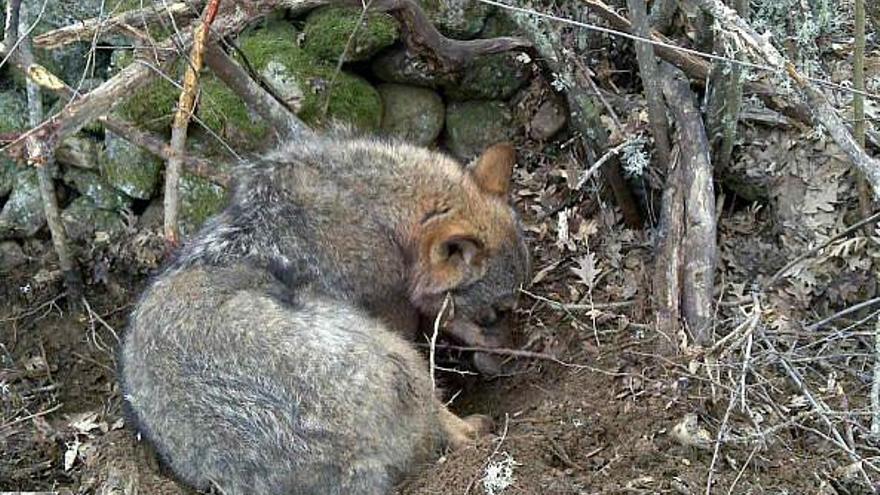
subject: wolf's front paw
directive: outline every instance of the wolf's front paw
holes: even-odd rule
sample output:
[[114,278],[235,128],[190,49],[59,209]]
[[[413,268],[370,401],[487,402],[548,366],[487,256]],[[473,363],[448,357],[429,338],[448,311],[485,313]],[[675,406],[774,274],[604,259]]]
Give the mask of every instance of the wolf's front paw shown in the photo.
[[448,426],[448,431],[449,445],[453,450],[457,450],[465,448],[474,444],[477,439],[488,434],[493,430],[494,424],[493,420],[489,417],[484,415],[471,415],[464,418],[460,418],[456,417],[454,422]]

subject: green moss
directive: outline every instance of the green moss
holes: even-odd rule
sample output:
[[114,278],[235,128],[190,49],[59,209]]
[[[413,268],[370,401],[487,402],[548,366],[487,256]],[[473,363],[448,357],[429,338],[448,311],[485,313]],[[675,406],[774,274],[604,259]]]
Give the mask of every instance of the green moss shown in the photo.
[[[250,151],[258,148],[267,139],[269,127],[251,114],[243,101],[210,72],[206,71],[201,74],[199,85],[201,93],[197,111],[197,115],[200,121],[216,134],[227,140],[237,149]],[[181,90],[163,78],[135,91],[116,111],[124,118],[156,132],[166,133],[170,131]],[[120,52],[114,55],[114,65],[118,70],[128,65],[133,59],[131,52]],[[172,72],[180,78],[183,72],[183,64],[177,64]],[[199,124],[191,123],[191,129]]]
[[190,235],[196,232],[201,225],[210,217],[219,212],[227,204],[227,191],[222,187],[206,180],[185,172],[181,177],[180,183],[180,195],[181,199],[180,210],[182,223],[181,227],[184,235]]
[[[144,128],[157,132],[167,132],[170,128],[174,114],[174,110],[178,101],[180,90],[168,80],[161,78],[139,89],[135,90],[116,110],[120,116]],[[118,72],[130,64],[134,59],[132,51],[116,50],[112,57],[113,72]],[[176,76],[180,74],[181,64],[176,64],[170,72]]]
[[497,99],[504,100],[510,98],[516,91],[527,83],[530,75],[529,67],[521,62],[516,53],[500,53],[478,57],[469,63],[460,80],[453,84],[446,84],[444,88],[447,96],[451,99],[460,101],[469,100],[492,100]]
[[244,102],[218,79],[210,74],[205,74],[201,80],[201,98],[198,110],[198,115],[202,123],[225,139],[230,140],[238,149],[247,150],[255,150],[265,143],[269,134],[269,127],[257,117],[251,114]]
[[308,125],[321,126],[332,120],[346,122],[366,131],[377,130],[380,124],[382,112],[381,100],[377,91],[364,79],[344,72],[336,73],[335,67],[318,61],[296,45],[297,31],[288,23],[273,23],[241,38],[241,49],[257,70],[264,71],[271,62],[282,65],[298,83],[303,95],[299,115]]
[[161,169],[163,165],[162,160],[143,149],[108,131],[105,137],[105,148],[99,159],[99,168],[104,179],[117,190],[133,198],[150,199],[156,191],[159,183]]
[[304,48],[311,55],[321,60],[335,62],[345,50],[352,33],[358,31],[344,57],[344,62],[366,60],[382,49],[394,43],[398,37],[398,24],[389,14],[372,12],[365,16],[363,23],[358,26],[362,11],[356,8],[330,7],[316,10],[308,16],[304,27],[305,43]]

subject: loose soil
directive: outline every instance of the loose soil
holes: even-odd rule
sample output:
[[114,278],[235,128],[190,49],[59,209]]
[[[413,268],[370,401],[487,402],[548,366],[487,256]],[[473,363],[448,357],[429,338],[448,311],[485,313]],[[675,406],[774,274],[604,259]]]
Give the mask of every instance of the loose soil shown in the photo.
[[[560,361],[541,358],[509,361],[510,375],[491,380],[470,376],[442,375],[444,386],[457,412],[491,414],[497,422],[496,434],[465,450],[454,452],[427,466],[400,489],[403,494],[447,494],[742,493],[814,493],[833,467],[821,440],[786,435],[761,449],[751,445],[725,446],[715,458],[712,488],[706,491],[707,476],[713,463],[713,449],[682,445],[671,432],[687,413],[696,414],[700,422],[713,432],[724,414],[723,401],[713,401],[711,386],[687,372],[686,362],[672,362],[657,355],[644,325],[631,324],[626,316],[604,314],[590,332],[571,315],[528,297],[523,304],[521,341],[531,350],[557,356]],[[7,303],[2,316],[0,387],[4,398],[0,431],[0,491],[58,491],[62,493],[189,493],[163,474],[148,451],[137,442],[121,418],[119,389],[114,376],[114,351],[129,312],[146,279],[140,276],[116,278],[89,290],[90,314],[71,317],[60,304],[58,280],[40,288],[25,289],[34,277],[25,271],[6,280]],[[493,471],[505,463],[512,468],[507,488],[492,490]],[[558,287],[548,283],[535,296],[557,297]]]

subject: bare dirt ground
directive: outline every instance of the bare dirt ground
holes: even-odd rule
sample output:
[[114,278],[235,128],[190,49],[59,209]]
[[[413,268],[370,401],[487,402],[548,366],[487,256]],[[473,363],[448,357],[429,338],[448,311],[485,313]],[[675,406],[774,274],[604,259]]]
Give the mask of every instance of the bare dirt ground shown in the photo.
[[[474,494],[725,493],[740,494],[863,493],[857,485],[848,491],[824,491],[830,486],[847,487],[846,459],[830,452],[828,436],[807,434],[782,420],[769,441],[728,441],[716,452],[714,443],[720,425],[751,422],[737,410],[727,411],[728,391],[693,369],[687,356],[672,360],[659,356],[649,308],[651,251],[648,233],[626,230],[614,208],[597,199],[584,200],[575,209],[567,238],[560,241],[556,217],[536,214],[570,192],[563,185],[564,159],[531,155],[531,165],[518,171],[519,196],[535,259],[535,282],[521,302],[519,346],[543,356],[510,358],[510,374],[492,381],[468,375],[446,374],[440,376],[454,408],[462,413],[491,413],[497,424],[496,435],[462,451],[450,453],[414,476],[400,489],[403,494]],[[3,396],[0,418],[0,491],[56,490],[65,493],[187,493],[162,473],[148,451],[137,445],[121,416],[114,355],[126,318],[161,254],[158,227],[134,226],[123,245],[91,250],[89,308],[84,316],[70,317],[62,306],[60,282],[36,242],[31,244],[32,263],[3,280],[4,303],[0,318],[0,392]],[[795,393],[782,379],[772,386],[782,397]],[[559,306],[560,300],[580,306]],[[444,360],[456,358],[447,350]]]

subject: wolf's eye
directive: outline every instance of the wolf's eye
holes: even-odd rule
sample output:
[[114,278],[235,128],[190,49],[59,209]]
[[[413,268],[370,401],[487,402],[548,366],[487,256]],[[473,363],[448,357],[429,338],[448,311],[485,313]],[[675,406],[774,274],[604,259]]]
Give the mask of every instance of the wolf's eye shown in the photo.
[[485,327],[489,327],[494,325],[500,320],[499,315],[497,311],[491,308],[487,308],[480,312],[479,316],[476,322],[479,326]]

